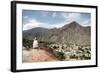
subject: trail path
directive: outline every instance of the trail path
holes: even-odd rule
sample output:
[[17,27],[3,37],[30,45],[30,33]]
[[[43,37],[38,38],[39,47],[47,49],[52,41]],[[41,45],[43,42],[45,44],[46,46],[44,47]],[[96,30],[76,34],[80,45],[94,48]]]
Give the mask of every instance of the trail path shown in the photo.
[[50,52],[45,48],[41,49],[33,49],[27,50],[23,50],[23,62],[37,62],[50,61],[57,61],[57,58]]

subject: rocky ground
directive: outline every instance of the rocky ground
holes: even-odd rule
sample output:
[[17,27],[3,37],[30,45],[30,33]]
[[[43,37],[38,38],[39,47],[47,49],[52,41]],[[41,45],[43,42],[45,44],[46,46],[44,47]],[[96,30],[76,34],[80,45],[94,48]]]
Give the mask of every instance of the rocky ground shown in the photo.
[[57,58],[50,52],[44,49],[34,49],[30,48],[32,49],[26,50],[24,48],[23,53],[23,62],[37,62],[50,61],[57,61]]

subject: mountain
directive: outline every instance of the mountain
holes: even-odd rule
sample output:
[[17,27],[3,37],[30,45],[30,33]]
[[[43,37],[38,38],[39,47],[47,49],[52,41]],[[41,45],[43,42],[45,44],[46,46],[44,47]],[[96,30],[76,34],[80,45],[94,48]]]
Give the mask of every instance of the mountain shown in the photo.
[[60,44],[61,43],[65,43],[63,44],[69,43],[81,45],[90,45],[90,43],[91,37],[90,39],[91,35],[91,27],[90,26],[86,27],[82,26],[78,23],[75,21],[72,22],[68,24],[65,24],[64,26],[60,28],[56,28],[48,29],[39,27],[28,30],[23,31],[23,38],[32,40],[34,37],[38,37],[36,38],[40,41],[53,42]]
[[47,35],[49,30],[45,28],[44,28],[39,27],[35,28],[28,30],[23,31],[23,38],[25,38],[31,40],[35,38],[36,36],[39,40],[44,41],[44,38],[46,38],[46,34]]

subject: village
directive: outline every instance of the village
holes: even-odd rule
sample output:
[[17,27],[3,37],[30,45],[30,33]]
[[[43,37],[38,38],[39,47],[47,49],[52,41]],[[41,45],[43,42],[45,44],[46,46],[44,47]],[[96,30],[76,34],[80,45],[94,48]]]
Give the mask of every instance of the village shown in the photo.
[[52,50],[53,53],[57,56],[59,60],[63,60],[67,61],[72,60],[87,60],[91,58],[91,51],[90,47],[86,45],[82,46],[81,46],[74,44],[66,45],[68,44],[50,44],[46,46],[51,50]]
[[[36,37],[33,41],[32,45],[31,43],[32,47],[30,48],[24,47],[24,49],[26,49],[30,50],[32,58],[34,59],[32,60],[30,61],[35,61],[35,59],[37,59],[36,62],[37,61],[48,61],[52,60],[61,61],[67,61],[82,60],[87,60],[91,59],[91,49],[90,45],[80,45],[68,43],[69,44],[63,44],[65,43],[61,44],[52,43],[48,42],[50,43],[45,42],[41,42],[37,41]],[[25,61],[30,59],[27,59],[31,57],[29,56],[31,55],[27,54],[27,52],[30,52],[26,50],[24,50],[23,53],[24,54],[23,57]],[[41,51],[45,53],[40,53]],[[45,59],[40,58],[42,57]],[[26,53],[26,54],[25,56],[25,51]],[[28,55],[29,55],[28,57],[26,56]],[[38,59],[36,58],[37,57],[38,57]],[[49,60],[48,58],[49,56]],[[35,55],[35,58],[34,57]]]

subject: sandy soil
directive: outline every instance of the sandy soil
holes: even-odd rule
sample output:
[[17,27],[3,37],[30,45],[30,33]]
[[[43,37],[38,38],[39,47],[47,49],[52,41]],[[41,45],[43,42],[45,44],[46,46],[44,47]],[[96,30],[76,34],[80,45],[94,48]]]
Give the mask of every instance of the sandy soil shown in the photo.
[[57,61],[57,58],[50,52],[44,49],[32,49],[28,50],[23,50],[23,62],[30,62],[28,63],[33,62],[37,62],[50,61]]

